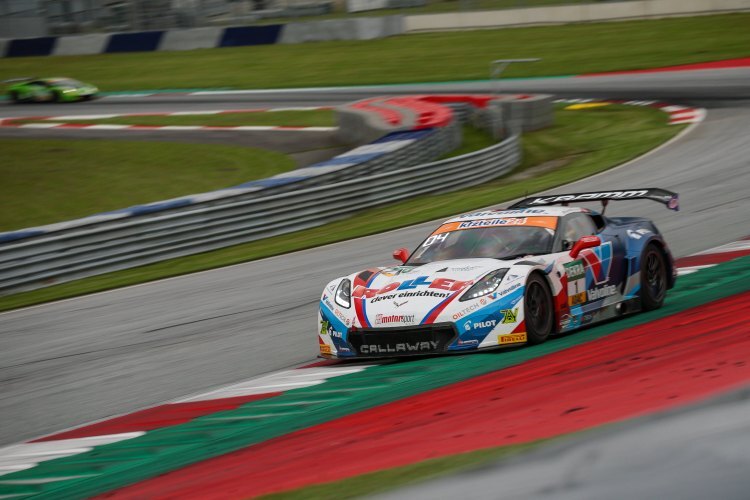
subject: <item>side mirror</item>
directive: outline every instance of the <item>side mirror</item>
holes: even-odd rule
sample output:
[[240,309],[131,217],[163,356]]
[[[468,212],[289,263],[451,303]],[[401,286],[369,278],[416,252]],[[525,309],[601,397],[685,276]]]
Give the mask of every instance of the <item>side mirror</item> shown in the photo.
[[409,251],[405,248],[400,248],[396,250],[392,254],[394,259],[401,261],[402,264],[405,264],[409,257]]
[[599,237],[594,235],[581,237],[573,246],[569,253],[571,258],[577,258],[580,252],[585,249],[597,247],[601,245],[601,241]]

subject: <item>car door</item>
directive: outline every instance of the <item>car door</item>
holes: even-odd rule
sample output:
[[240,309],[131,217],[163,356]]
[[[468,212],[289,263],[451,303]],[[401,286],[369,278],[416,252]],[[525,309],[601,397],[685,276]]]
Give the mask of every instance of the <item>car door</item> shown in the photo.
[[623,278],[624,245],[617,235],[608,233],[603,219],[600,215],[581,212],[567,215],[561,219],[556,246],[563,252],[568,251],[582,236],[597,235],[601,240],[601,246],[583,250],[576,259],[564,265],[567,277],[568,306],[572,308],[579,306],[588,313],[614,301],[610,297],[616,298],[621,291],[621,285]]

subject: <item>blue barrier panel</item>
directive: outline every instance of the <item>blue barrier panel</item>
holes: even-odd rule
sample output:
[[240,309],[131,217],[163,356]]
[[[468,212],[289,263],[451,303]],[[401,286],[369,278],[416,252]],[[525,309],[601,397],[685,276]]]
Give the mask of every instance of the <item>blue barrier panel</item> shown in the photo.
[[39,38],[17,39],[10,40],[7,47],[5,57],[47,56],[51,55],[58,37],[37,37]]
[[105,53],[130,52],[153,51],[158,49],[164,31],[147,31],[149,32],[124,33],[112,34],[105,49]]
[[275,44],[278,40],[281,29],[283,25],[269,25],[265,26],[231,27],[225,29],[219,44],[220,47],[258,45]]

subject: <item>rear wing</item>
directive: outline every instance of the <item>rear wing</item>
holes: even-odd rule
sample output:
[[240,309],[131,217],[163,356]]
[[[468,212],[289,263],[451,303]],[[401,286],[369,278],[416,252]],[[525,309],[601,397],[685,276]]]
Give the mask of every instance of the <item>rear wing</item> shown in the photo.
[[679,198],[678,194],[667,190],[656,188],[646,188],[644,189],[635,189],[615,191],[605,191],[552,195],[532,197],[524,199],[510,206],[509,209],[514,209],[553,205],[558,204],[567,205],[572,202],[580,202],[601,201],[605,208],[609,200],[628,200],[645,199],[655,201],[663,204],[670,210],[679,211]]

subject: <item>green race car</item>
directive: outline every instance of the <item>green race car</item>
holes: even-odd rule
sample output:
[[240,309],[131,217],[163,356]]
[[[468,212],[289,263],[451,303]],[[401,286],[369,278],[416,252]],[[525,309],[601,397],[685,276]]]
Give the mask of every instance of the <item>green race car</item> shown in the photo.
[[69,78],[54,77],[56,78],[25,78],[8,80],[3,83],[12,83],[8,89],[9,98],[15,103],[28,102],[73,102],[94,99],[98,93],[98,87]]

